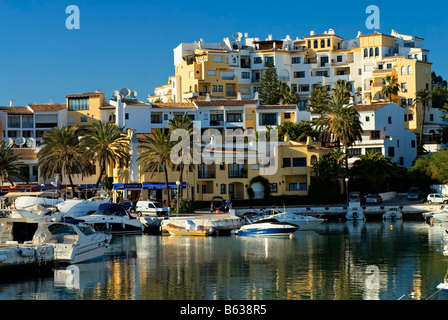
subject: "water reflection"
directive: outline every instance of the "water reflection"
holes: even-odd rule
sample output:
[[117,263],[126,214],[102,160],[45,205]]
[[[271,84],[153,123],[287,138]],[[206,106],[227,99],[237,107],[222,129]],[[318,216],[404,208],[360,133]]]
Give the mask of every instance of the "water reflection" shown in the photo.
[[447,295],[441,293],[433,295],[448,269],[447,258],[440,253],[442,236],[446,226],[412,222],[368,222],[324,223],[315,231],[298,231],[293,239],[283,238],[229,236],[225,237],[182,237],[151,235],[125,236],[114,236],[103,260],[77,265],[75,269],[57,268],[51,276],[27,279],[20,278],[0,283],[0,299],[78,299],[101,300],[105,299],[138,300],[264,299],[294,300],[371,299],[407,299],[416,298],[447,299]]

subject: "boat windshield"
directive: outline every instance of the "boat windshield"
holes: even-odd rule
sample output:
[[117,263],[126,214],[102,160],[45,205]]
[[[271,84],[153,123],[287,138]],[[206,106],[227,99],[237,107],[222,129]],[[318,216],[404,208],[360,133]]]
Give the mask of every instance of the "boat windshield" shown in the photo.
[[121,205],[112,203],[107,203],[103,204],[100,204],[96,213],[94,214],[101,215],[106,215],[111,216],[109,215],[123,216],[127,215],[126,211],[125,210]]
[[73,226],[72,225],[62,224],[53,224],[48,227],[49,230],[52,235],[65,234],[63,235],[69,234],[77,235],[75,234],[77,234]]
[[83,234],[87,236],[94,234],[96,232],[90,227],[86,226],[78,225],[78,227]]

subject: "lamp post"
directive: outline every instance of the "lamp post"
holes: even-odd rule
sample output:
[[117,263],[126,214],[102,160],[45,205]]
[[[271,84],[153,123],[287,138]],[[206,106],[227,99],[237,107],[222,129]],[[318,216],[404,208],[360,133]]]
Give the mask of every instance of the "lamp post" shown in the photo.
[[346,191],[346,196],[347,206],[349,202],[348,184],[349,180],[350,179],[346,177],[345,179]]
[[177,216],[178,218],[179,208],[179,189],[180,181],[176,181],[177,189]]

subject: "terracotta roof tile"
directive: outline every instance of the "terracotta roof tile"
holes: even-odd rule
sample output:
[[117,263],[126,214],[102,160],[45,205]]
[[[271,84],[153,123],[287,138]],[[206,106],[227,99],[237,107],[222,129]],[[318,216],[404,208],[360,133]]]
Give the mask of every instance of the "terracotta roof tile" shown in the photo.
[[67,97],[65,98],[69,98],[86,97],[95,96],[99,96],[103,94],[102,92],[90,92],[88,93],[77,93],[65,96]]
[[12,149],[14,155],[18,155],[19,156],[19,160],[37,160],[37,154],[35,151],[35,149],[31,149],[21,148],[19,149]]
[[297,105],[293,104],[289,104],[287,105],[261,105],[256,109],[262,109],[260,110],[269,109],[284,109],[293,110],[297,108]]
[[382,108],[392,103],[376,103],[378,104],[360,105],[354,105],[353,108],[359,112],[362,111],[374,111]]
[[154,103],[156,104],[151,104],[152,108],[195,108],[195,106],[191,103]]
[[62,104],[29,104],[28,106],[34,111],[58,111],[63,109],[66,108],[66,104],[64,103],[60,103]]
[[27,107],[0,107],[0,111],[4,111],[11,114],[33,114],[32,110],[31,112]]
[[199,107],[203,107],[224,106],[239,106],[250,105],[254,105],[258,104],[258,100],[254,99],[248,99],[236,100],[238,99],[232,100],[226,100],[222,99],[222,100],[219,99],[217,100],[206,101],[202,100],[194,101],[194,104],[198,106]]

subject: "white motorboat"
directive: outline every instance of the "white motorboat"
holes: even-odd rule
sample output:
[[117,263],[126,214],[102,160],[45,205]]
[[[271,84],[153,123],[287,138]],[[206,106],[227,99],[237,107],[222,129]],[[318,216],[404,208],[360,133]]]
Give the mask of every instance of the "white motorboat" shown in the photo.
[[363,211],[359,202],[349,202],[349,205],[347,209],[346,218],[347,220],[351,220],[355,221],[364,220],[365,218],[364,212]]
[[384,212],[382,216],[383,220],[390,220],[394,221],[402,219],[402,212],[398,210],[400,209],[394,208],[390,208],[385,212]]
[[122,205],[111,203],[104,203],[99,205],[98,210],[91,215],[80,217],[78,219],[94,227],[98,231],[108,232],[114,234],[138,234],[143,233],[144,227],[140,220],[132,216],[126,211]]
[[448,221],[448,210],[446,209],[443,209],[439,210],[432,212],[431,217],[431,219],[435,221],[446,222]]
[[56,192],[10,192],[4,197],[15,199],[11,209],[29,209],[34,207],[39,206],[46,208],[55,208],[57,204],[62,202],[65,200]]
[[110,197],[95,197],[88,199],[69,199],[61,203],[57,204],[57,207],[60,213],[59,214],[61,218],[75,218],[88,215],[93,213],[97,211],[100,204],[106,203],[110,203]]
[[237,235],[242,236],[289,236],[299,229],[300,227],[294,224],[286,222],[281,222],[274,218],[269,218],[267,219],[262,219],[258,220],[246,225],[244,225],[237,231]]
[[92,227],[87,225],[56,222],[55,223],[43,224],[39,227],[34,235],[33,240],[33,245],[52,245],[54,248],[54,254],[55,262],[74,264],[96,259],[103,257],[112,237],[110,234],[95,231]]
[[287,212],[281,212],[277,210],[271,213],[274,213],[263,217],[264,218],[274,218],[280,222],[286,222],[294,224],[299,226],[299,231],[313,230],[319,225],[325,221],[325,219],[318,218],[310,216],[301,215],[297,213]]

